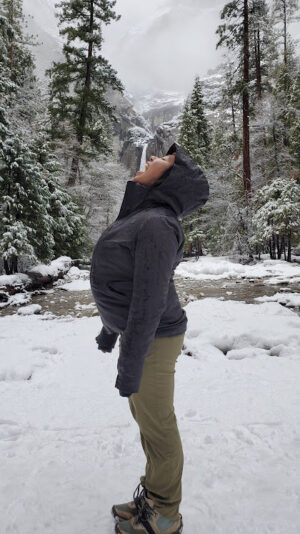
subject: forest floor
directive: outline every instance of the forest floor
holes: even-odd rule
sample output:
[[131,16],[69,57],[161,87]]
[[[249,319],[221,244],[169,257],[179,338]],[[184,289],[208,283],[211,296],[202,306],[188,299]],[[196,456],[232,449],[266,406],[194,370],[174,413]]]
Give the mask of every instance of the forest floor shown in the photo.
[[[180,263],[176,271],[176,285],[188,317],[188,323],[183,350],[176,364],[175,410],[184,448],[183,497],[181,508],[185,534],[298,534],[300,530],[300,389],[299,384],[300,368],[299,265],[265,259],[257,265],[241,265],[224,258],[205,258]],[[97,350],[95,339],[102,325],[98,316],[91,317],[94,307],[88,288],[88,273],[72,269],[68,276],[54,284],[53,288],[32,297],[28,307],[36,306],[35,298],[40,298],[41,313],[26,315],[17,312],[22,308],[7,308],[0,318],[0,456],[0,498],[1,534],[109,534],[114,532],[114,522],[110,514],[111,504],[130,500],[143,472],[145,461],[140,442],[138,428],[130,413],[127,399],[120,397],[115,385],[118,342],[110,355]],[[71,314],[69,295],[73,295],[73,310]]]

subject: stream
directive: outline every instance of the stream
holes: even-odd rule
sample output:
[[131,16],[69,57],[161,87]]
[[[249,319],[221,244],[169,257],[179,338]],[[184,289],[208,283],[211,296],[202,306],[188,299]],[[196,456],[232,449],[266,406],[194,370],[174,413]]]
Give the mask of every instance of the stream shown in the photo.
[[[262,296],[271,296],[278,292],[286,291],[296,293],[300,293],[300,283],[285,282],[278,284],[269,284],[265,283],[263,278],[251,279],[247,278],[243,279],[228,279],[224,278],[216,280],[198,280],[186,278],[176,275],[175,274],[174,281],[181,305],[184,306],[190,301],[207,297],[220,298],[223,300],[232,300],[243,301],[247,303],[255,303],[255,298]],[[48,313],[49,317],[58,316],[83,317],[91,316],[97,314],[97,310],[90,290],[70,291],[64,289],[62,285],[56,286],[55,283],[44,289],[39,289],[33,292],[30,304],[38,304],[42,307],[41,314]],[[18,308],[15,306],[10,306],[0,310],[0,316],[15,314]],[[295,311],[299,312],[299,308],[293,308]]]

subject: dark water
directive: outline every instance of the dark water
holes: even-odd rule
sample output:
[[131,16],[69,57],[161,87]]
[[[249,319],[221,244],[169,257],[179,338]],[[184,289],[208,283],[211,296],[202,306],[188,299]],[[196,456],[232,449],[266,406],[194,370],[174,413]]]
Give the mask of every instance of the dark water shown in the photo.
[[[208,297],[221,298],[225,300],[233,300],[244,301],[247,303],[253,303],[255,297],[266,296],[271,296],[278,292],[283,291],[300,293],[300,284],[282,283],[273,285],[265,283],[263,279],[243,279],[235,280],[231,279],[211,280],[194,280],[175,276],[174,281],[179,297],[181,305],[185,306],[190,300]],[[96,313],[96,309],[91,292],[89,290],[79,291],[67,291],[57,288],[48,289],[44,290],[38,290],[32,296],[31,304],[40,304],[42,308],[41,313],[49,312],[58,316],[67,315],[77,317],[91,316]],[[12,314],[15,314],[18,308],[14,306],[11,306],[0,310],[0,316]],[[84,310],[79,307],[90,306]],[[294,310],[299,312],[299,308]]]

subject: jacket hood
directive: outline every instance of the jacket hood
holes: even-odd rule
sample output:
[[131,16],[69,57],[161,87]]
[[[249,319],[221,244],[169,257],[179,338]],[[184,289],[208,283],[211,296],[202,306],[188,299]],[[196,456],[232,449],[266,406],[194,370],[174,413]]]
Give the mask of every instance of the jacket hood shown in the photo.
[[204,174],[197,164],[187,155],[180,145],[173,143],[165,155],[176,153],[174,165],[170,168],[151,186],[147,186],[128,180],[119,214],[116,220],[126,216],[131,212],[138,211],[147,207],[163,206],[171,208],[177,216],[184,217],[190,214],[205,204],[209,196],[209,185]]

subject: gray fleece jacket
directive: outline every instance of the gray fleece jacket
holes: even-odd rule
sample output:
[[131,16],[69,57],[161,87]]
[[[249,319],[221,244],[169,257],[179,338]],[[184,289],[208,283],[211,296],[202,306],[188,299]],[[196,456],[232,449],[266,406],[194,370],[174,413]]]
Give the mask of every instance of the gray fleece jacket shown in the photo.
[[134,393],[138,392],[143,370],[144,361],[151,343],[155,337],[175,336],[185,332],[187,327],[187,318],[185,310],[181,307],[173,280],[174,270],[182,259],[184,246],[184,234],[177,216],[184,217],[201,207],[207,201],[209,194],[208,182],[202,171],[176,142],[167,151],[167,155],[176,151],[175,163],[150,187],[128,180],[119,214],[115,221],[102,233],[96,244],[92,255],[90,279],[92,293],[104,327],[96,338],[99,349],[110,352],[115,345],[118,335],[122,334],[117,368],[118,372],[115,385],[119,390],[121,396],[129,396]]

